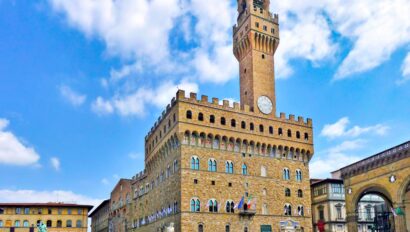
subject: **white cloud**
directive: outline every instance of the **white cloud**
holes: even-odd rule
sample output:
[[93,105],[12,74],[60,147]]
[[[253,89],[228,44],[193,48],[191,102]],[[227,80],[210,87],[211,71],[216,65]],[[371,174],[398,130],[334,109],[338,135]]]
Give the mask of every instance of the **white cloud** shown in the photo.
[[61,166],[60,160],[56,157],[52,157],[51,159],[50,157],[50,162],[53,168],[57,171],[61,170],[60,169],[60,164]]
[[95,112],[100,113],[110,114],[115,112],[122,116],[143,116],[146,112],[146,108],[148,105],[160,108],[164,108],[170,101],[175,95],[178,89],[182,89],[188,92],[198,92],[198,84],[192,83],[186,81],[182,81],[181,83],[177,85],[171,82],[165,82],[163,83],[155,89],[147,88],[142,87],[130,93],[123,95],[117,95],[112,98],[113,99],[105,100],[101,97],[98,97],[94,103],[92,104],[92,108]]
[[70,103],[74,106],[78,106],[82,105],[85,101],[86,99],[86,95],[83,95],[76,92],[72,90],[69,86],[65,85],[61,85],[59,89],[60,90],[60,94]]
[[[358,140],[345,141],[340,144],[330,148],[325,151],[315,155],[313,159],[310,163],[310,178],[325,178],[329,176],[331,172],[337,170],[341,168],[357,161],[361,159],[358,155],[352,155],[351,152],[357,150],[365,146],[366,141],[360,139],[356,139]],[[347,151],[350,154],[346,154]]]
[[343,117],[335,123],[333,124],[326,124],[322,130],[321,133],[322,136],[326,137],[331,139],[339,137],[357,137],[363,134],[368,133],[373,133],[377,135],[382,135],[386,134],[389,129],[389,127],[385,125],[381,124],[378,124],[373,126],[363,127],[357,126],[357,125],[349,129],[347,128],[350,122],[348,118],[349,117]]
[[94,112],[100,115],[109,114],[113,113],[114,109],[114,108],[111,102],[105,100],[101,97],[97,97],[97,99],[92,103],[91,107]]
[[403,84],[408,81],[410,80],[410,51],[406,56],[406,57],[403,62],[401,70],[402,70],[402,74],[403,78],[401,80],[397,81],[397,84]]
[[6,131],[9,121],[5,119],[0,118],[0,164],[12,165],[21,166],[27,166],[32,165],[37,166],[40,158],[40,155],[36,152],[34,148],[26,145],[10,131]]
[[109,185],[110,183],[108,179],[107,178],[103,178],[101,181],[101,183],[105,185]]
[[278,77],[285,77],[291,74],[293,70],[288,63],[294,59],[310,60],[314,65],[340,54],[335,53],[340,45],[339,40],[332,39],[332,33],[351,43],[351,47],[346,56],[343,60],[335,75],[335,79],[343,79],[362,72],[370,70],[389,60],[392,53],[410,42],[410,21],[406,19],[410,13],[410,2],[406,0],[380,0],[376,1],[368,0],[357,1],[353,0],[341,0],[327,1],[323,0],[311,1],[305,1],[291,0],[285,1],[273,0],[271,6],[271,11],[279,13],[281,32],[281,43],[278,49],[277,61]]
[[77,194],[71,191],[55,190],[57,191],[47,191],[25,190],[14,190],[4,189],[0,191],[0,202],[35,202],[39,203],[56,202],[60,202],[82,204],[87,204],[95,206],[102,202],[102,200],[93,198],[79,194]]

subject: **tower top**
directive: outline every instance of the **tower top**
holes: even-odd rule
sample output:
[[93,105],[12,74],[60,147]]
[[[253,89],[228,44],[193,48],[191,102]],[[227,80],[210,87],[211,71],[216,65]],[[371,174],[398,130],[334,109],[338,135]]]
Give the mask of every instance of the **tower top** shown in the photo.
[[270,4],[270,0],[237,0],[238,9],[238,13],[240,14],[246,10],[248,8],[260,8],[268,11],[269,9]]

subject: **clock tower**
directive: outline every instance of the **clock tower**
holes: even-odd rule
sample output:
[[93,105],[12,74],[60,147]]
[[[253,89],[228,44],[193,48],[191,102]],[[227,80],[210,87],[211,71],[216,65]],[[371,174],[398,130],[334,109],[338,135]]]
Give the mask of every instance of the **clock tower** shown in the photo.
[[275,88],[274,67],[274,55],[279,43],[279,33],[278,16],[270,14],[269,10],[270,0],[238,0],[238,14],[237,23],[234,27],[233,36],[234,44],[233,51],[235,56],[239,62],[240,74],[240,99],[241,105],[248,105],[256,112],[260,112],[266,115],[271,115],[275,116],[276,110]]

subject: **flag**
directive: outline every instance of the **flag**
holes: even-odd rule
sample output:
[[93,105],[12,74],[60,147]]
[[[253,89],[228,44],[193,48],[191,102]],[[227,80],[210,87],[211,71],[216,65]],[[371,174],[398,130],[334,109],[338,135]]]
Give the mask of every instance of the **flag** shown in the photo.
[[239,203],[237,208],[239,209],[242,208],[242,207],[244,203],[244,197],[242,197]]
[[252,203],[252,198],[253,198],[251,194],[248,198],[248,203],[247,201],[248,209],[252,208],[251,207]]
[[397,215],[397,214],[393,208],[391,208],[391,211],[395,218]]

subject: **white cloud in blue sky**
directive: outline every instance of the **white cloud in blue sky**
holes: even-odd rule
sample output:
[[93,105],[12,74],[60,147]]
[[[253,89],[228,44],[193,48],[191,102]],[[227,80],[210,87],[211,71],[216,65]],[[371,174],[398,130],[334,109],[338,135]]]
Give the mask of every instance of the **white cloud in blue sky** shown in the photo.
[[36,152],[34,148],[26,145],[17,137],[10,131],[7,130],[9,123],[8,119],[0,118],[0,164],[22,166],[33,166],[37,165],[40,158],[40,155]]
[[64,99],[65,99],[71,104],[74,106],[79,106],[85,103],[86,99],[86,95],[77,93],[68,86],[67,85],[63,85],[59,87],[59,89],[60,93]]

